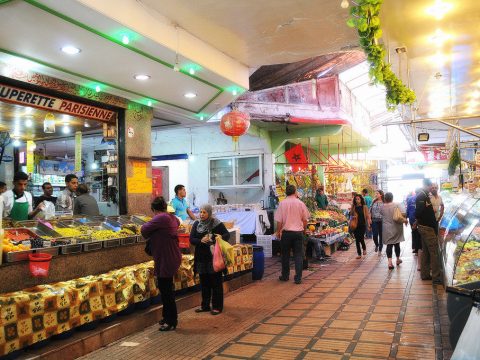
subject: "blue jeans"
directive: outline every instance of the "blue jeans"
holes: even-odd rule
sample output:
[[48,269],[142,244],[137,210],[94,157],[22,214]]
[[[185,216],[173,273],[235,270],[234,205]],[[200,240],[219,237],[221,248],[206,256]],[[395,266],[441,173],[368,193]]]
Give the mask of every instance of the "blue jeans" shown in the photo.
[[377,249],[381,252],[383,248],[382,231],[382,221],[373,220],[372,223],[373,240]]
[[318,238],[313,237],[309,237],[307,241],[313,243],[315,254],[316,259],[320,259],[325,257],[325,252],[321,243],[321,240]]
[[281,247],[282,276],[285,280],[289,278],[290,270],[290,251],[292,248],[294,253],[295,267],[295,280],[301,280],[302,276],[303,264],[303,232],[299,231],[284,231],[283,230],[280,243]]

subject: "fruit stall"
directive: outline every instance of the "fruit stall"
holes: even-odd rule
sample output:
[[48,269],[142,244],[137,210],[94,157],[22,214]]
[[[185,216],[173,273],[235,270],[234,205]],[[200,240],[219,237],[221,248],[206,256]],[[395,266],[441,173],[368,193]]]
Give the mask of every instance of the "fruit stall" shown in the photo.
[[[92,329],[101,321],[108,321],[117,315],[122,315],[159,303],[160,299],[154,279],[153,262],[145,252],[145,241],[140,234],[140,228],[149,218],[141,216],[121,216],[105,218],[75,218],[46,221],[28,221],[11,224],[5,222],[6,228],[2,239],[3,263],[0,267],[0,306],[1,310],[0,327],[0,356],[4,355],[53,338],[69,336],[73,329],[87,330]],[[184,291],[199,284],[198,276],[194,276],[193,269],[194,256],[190,254],[189,242],[184,240],[181,265],[174,279],[175,290]],[[227,264],[228,278],[239,276],[251,270],[253,265],[253,249],[251,245],[238,244],[233,246],[233,263]],[[32,256],[48,254],[48,263],[41,272],[32,271]],[[179,238],[188,238],[188,229],[182,226],[179,230]]]
[[[443,266],[444,282],[446,286],[470,290],[480,291],[480,197],[465,193],[451,194],[451,198],[445,210],[445,214],[440,223],[439,241],[440,251]],[[472,308],[473,299],[453,293],[448,293],[447,302],[447,309],[450,322],[450,340],[453,346],[457,343],[459,335],[461,334]],[[474,337],[478,334],[470,334]]]

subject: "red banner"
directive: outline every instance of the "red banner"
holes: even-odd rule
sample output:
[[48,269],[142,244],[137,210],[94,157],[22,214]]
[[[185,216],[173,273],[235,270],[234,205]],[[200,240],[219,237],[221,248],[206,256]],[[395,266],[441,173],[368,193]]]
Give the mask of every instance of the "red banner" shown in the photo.
[[284,154],[287,160],[292,166],[292,172],[296,172],[300,170],[305,169],[308,167],[307,162],[307,160],[302,147],[301,144],[297,144],[289,149]]

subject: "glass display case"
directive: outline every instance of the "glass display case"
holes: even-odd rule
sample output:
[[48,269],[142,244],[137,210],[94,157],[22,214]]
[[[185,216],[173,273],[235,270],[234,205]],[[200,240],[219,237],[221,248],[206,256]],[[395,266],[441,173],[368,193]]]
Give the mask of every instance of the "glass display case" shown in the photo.
[[480,282],[480,202],[478,197],[468,197],[458,206],[457,210],[450,220],[445,230],[442,244],[441,242],[444,267],[444,274],[447,285],[457,286],[475,282]]

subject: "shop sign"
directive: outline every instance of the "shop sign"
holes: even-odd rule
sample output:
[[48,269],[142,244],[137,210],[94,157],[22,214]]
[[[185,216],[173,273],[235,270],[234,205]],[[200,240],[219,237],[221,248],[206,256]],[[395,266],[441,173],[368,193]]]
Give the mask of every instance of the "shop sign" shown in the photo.
[[134,136],[134,128],[132,127],[128,127],[127,130],[127,134],[129,138],[133,138]]
[[75,134],[75,172],[81,171],[82,167],[82,133],[78,130]]
[[84,118],[87,118],[107,122],[115,119],[116,112],[93,106],[53,97],[38,93],[6,85],[0,84],[0,100],[8,102],[41,109],[54,111]]

